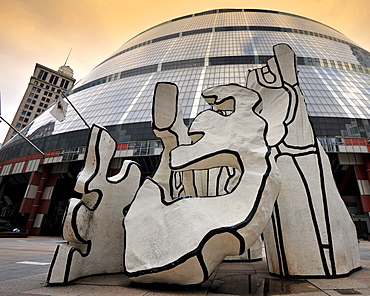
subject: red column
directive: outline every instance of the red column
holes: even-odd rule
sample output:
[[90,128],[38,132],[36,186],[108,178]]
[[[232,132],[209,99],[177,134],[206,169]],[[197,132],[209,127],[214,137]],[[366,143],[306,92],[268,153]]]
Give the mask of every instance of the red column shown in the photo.
[[[368,155],[363,155],[364,163],[365,163],[365,167],[367,174],[367,178],[368,184],[370,184],[370,156]],[[361,197],[363,199],[363,203],[364,203],[364,199],[367,205],[367,206],[365,210],[366,211],[370,212],[370,192],[366,192],[368,193],[366,195]]]
[[364,155],[363,158],[365,163],[365,167],[367,172],[367,177],[370,184],[370,156],[368,155]]
[[26,228],[29,234],[34,235],[38,235],[40,230],[41,229],[35,229],[33,228],[37,214],[38,214],[41,200],[45,188],[49,173],[49,168],[44,166],[44,170],[41,177],[33,203],[30,213]]
[[364,164],[362,165],[358,165],[354,166],[356,177],[360,191],[361,199],[364,211],[369,212],[370,212],[370,202],[369,177],[370,161],[368,156],[367,155],[363,155]]

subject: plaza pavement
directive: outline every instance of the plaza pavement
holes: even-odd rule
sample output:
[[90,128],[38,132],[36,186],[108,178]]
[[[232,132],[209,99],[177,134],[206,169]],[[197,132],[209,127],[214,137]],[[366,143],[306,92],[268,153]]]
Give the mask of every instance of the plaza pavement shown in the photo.
[[132,283],[123,274],[92,276],[78,280],[67,286],[57,286],[45,287],[44,285],[47,273],[56,245],[63,240],[58,237],[49,237],[31,236],[27,238],[0,238],[0,296],[7,295],[13,296],[38,295],[131,295],[139,296],[184,295],[206,295],[210,296],[233,295],[299,295],[310,296],[333,295],[370,295],[370,242],[361,240],[359,244],[361,256],[361,262],[363,269],[346,278],[333,279],[281,280],[270,275],[267,270],[265,260],[252,263],[239,262],[229,263],[222,263],[209,280],[200,286],[194,287],[185,287],[162,285],[141,285]]

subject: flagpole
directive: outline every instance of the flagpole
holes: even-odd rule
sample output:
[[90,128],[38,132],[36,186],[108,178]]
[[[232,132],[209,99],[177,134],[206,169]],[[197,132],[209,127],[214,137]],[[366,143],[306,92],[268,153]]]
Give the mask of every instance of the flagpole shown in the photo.
[[23,135],[10,124],[1,116],[0,117],[1,121],[2,120],[12,129],[20,136],[25,140],[34,148],[38,151],[44,156],[45,156],[44,152],[42,151],[35,145]]
[[69,57],[72,50],[72,48],[71,48],[69,53],[63,66],[65,66],[67,62]]
[[74,110],[79,116],[87,127],[90,129],[90,127],[87,122],[86,122],[82,116],[70,101],[66,95],[65,95],[63,91],[61,91],[61,93],[63,96],[68,102],[72,107]]

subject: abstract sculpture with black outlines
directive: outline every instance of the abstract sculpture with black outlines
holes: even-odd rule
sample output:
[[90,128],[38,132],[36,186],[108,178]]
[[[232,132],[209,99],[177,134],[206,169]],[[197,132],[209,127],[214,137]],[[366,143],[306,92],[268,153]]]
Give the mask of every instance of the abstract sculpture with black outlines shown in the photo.
[[266,66],[249,72],[246,87],[234,84],[211,87],[201,94],[211,107],[197,115],[189,128],[184,125],[177,85],[170,83],[158,83],[154,93],[152,129],[163,142],[163,150],[160,163],[153,177],[147,178],[139,185],[141,174],[136,163],[125,161],[119,175],[107,178],[108,165],[115,151],[115,142],[104,127],[94,126],[91,131],[84,169],[78,179],[76,190],[84,194],[82,200],[72,199],[66,213],[62,236],[69,242],[57,248],[48,275],[47,284],[65,284],[79,277],[95,274],[123,272],[133,281],[148,283],[153,282],[186,285],[204,282],[227,256],[241,255],[264,235],[269,272],[284,277],[331,277],[346,276],[360,268],[358,248],[355,227],[335,186],[328,159],[313,132],[307,113],[305,103],[298,84],[296,56],[290,47],[284,44],[274,46],[274,57],[269,60]]
[[267,66],[249,72],[247,79],[247,88],[255,91],[261,96],[262,102],[260,115],[269,123],[268,143],[281,174],[281,187],[278,198],[274,206],[274,212],[264,234],[269,272],[283,277],[333,277],[344,276],[360,268],[360,264],[356,230],[348,211],[338,192],[331,170],[329,160],[320,143],[314,133],[308,117],[305,101],[298,82],[297,59],[295,53],[288,45],[281,44],[274,47],[274,57],[268,61]]

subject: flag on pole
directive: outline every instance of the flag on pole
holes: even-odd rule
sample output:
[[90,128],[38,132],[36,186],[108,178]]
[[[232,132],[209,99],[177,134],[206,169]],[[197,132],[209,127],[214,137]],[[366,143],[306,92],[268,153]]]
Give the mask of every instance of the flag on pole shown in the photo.
[[68,98],[63,92],[62,90],[61,93],[64,98],[65,98],[69,105],[71,105],[71,106],[81,119],[88,128],[90,129],[90,127],[83,117],[82,116],[74,106],[70,100]]
[[50,113],[59,121],[61,122],[65,119],[67,111],[68,103],[60,96],[57,100],[53,108]]

